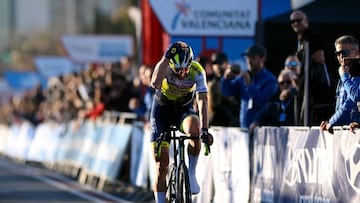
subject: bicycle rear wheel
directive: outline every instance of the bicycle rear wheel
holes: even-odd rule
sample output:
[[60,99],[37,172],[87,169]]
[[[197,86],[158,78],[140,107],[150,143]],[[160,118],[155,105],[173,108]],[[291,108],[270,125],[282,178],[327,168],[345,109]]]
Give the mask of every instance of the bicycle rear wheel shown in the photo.
[[177,197],[178,203],[191,203],[192,201],[191,196],[190,183],[189,179],[188,170],[185,164],[186,163],[181,163],[178,168],[177,179]]

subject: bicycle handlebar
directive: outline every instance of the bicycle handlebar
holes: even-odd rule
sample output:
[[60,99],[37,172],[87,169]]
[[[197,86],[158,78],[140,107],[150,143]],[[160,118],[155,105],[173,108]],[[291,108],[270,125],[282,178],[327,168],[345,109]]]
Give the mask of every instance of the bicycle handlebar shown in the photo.
[[205,156],[207,156],[211,153],[210,149],[210,145],[205,143],[204,142],[205,152]]
[[[159,138],[156,143],[157,143],[156,150],[156,157],[160,157],[162,144],[163,141],[166,141],[166,137],[167,133],[161,133],[160,137]],[[169,139],[172,140],[179,140],[183,141],[189,139],[193,140],[197,140],[200,139],[199,137],[195,136],[188,136],[184,135],[178,136],[172,136],[170,135]],[[204,151],[205,156],[207,156],[209,155],[211,151],[210,150],[210,145],[205,143],[204,142],[205,152]]]

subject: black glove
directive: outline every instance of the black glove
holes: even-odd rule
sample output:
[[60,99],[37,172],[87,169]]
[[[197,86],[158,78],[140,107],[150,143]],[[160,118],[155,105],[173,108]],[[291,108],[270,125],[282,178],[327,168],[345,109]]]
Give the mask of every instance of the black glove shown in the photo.
[[208,129],[204,128],[202,130],[201,128],[200,140],[201,138],[202,142],[210,146],[211,145],[213,144],[213,137],[208,131]]
[[178,52],[179,46],[179,44],[175,42],[176,43],[174,43],[170,45],[169,46],[165,53],[165,57],[168,59],[174,58],[174,55]]

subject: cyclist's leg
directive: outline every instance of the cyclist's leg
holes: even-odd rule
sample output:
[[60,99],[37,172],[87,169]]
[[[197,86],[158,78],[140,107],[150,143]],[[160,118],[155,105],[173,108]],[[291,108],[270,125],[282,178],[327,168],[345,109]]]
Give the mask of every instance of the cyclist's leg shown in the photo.
[[161,152],[160,157],[157,157],[155,152],[156,146],[156,141],[162,132],[167,132],[169,129],[169,125],[166,118],[167,112],[168,110],[166,106],[159,105],[156,101],[154,101],[152,107],[150,120],[151,130],[151,140],[154,144],[153,145],[154,158],[156,162],[156,170],[155,168],[156,173],[154,179],[154,183],[153,188],[155,199],[157,203],[165,203],[166,193],[166,176],[168,171],[169,157],[169,144],[165,142],[161,142]]
[[[189,142],[188,149],[189,173],[191,189],[192,194],[198,194],[200,191],[200,187],[196,179],[196,169],[198,158],[200,152],[201,146],[201,142],[198,138],[197,140],[190,140]],[[181,131],[182,131],[186,134],[193,136],[199,136],[199,129],[200,123],[199,119],[196,115],[188,114],[183,120],[181,124]]]
[[[169,157],[169,143],[166,147],[162,142],[161,152],[160,157],[156,157],[155,153],[154,152],[156,164],[156,175],[155,180],[154,193],[155,199],[157,203],[165,203],[167,186],[166,188],[166,176],[168,171]],[[154,150],[156,149],[156,145],[152,145],[154,146]]]
[[[200,133],[199,127],[200,129],[200,123],[199,119],[197,115],[188,114],[183,120],[181,124],[180,130],[184,133],[190,136],[194,136],[198,137]],[[190,140],[189,143],[188,150],[189,154],[196,156],[198,156],[200,152],[201,148],[201,142],[198,138],[197,140]]]

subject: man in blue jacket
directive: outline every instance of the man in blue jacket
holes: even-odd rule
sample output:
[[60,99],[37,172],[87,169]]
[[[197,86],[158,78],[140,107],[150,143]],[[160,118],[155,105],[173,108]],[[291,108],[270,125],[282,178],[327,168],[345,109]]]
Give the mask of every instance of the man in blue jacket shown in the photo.
[[225,72],[223,78],[221,79],[222,89],[222,93],[226,96],[240,96],[240,127],[247,129],[252,122],[255,114],[275,95],[278,87],[277,81],[275,76],[264,67],[264,65],[266,58],[266,51],[264,47],[260,45],[254,45],[249,47],[246,52],[242,54],[246,57],[246,61],[249,69],[249,71],[243,71],[240,75],[231,71],[231,68],[228,68]]
[[359,54],[359,43],[357,39],[352,36],[348,35],[344,35],[335,40],[335,44],[334,42],[336,52],[335,53],[340,66],[338,70],[340,77],[336,91],[336,105],[335,112],[328,121],[322,121],[320,125],[320,130],[331,130],[333,126],[337,126],[348,125],[352,122],[360,122],[360,114],[358,110],[357,103],[359,99],[356,86],[357,88],[360,83],[360,77],[354,77],[349,74],[349,68],[345,64],[344,57],[357,57]]

